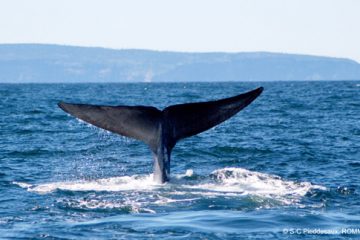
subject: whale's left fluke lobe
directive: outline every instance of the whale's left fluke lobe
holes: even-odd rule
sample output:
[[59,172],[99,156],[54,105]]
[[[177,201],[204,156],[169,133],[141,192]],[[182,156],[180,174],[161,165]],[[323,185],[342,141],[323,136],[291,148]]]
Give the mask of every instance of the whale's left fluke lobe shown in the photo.
[[207,130],[225,121],[233,116],[247,106],[259,96],[264,89],[261,87],[254,90],[236,96],[215,101],[202,102],[181,104],[170,106],[161,111],[154,107],[146,106],[108,106],[81,104],[76,104],[61,102],[58,104],[61,109],[70,114],[84,121],[96,126],[121,135],[143,141],[149,146],[154,155],[154,178],[157,182],[162,183],[169,180],[170,168],[170,158],[171,152],[177,141],[197,134]]
[[156,148],[157,140],[157,134],[161,117],[161,111],[154,107],[140,106],[106,106],[82,104],[74,104],[61,102],[57,105],[66,112],[82,120],[100,128],[122,135],[128,137],[143,141],[152,148]]

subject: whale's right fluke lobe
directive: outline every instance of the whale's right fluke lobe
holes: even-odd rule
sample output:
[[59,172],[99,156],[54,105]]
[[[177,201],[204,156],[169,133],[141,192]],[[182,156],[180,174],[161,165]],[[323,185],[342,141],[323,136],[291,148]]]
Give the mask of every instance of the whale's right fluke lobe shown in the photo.
[[192,103],[169,106],[163,111],[166,119],[171,122],[171,126],[175,142],[181,139],[192,136],[207,130],[223,122],[233,116],[248,105],[260,95],[264,88],[261,87],[254,90],[236,96],[215,101]]

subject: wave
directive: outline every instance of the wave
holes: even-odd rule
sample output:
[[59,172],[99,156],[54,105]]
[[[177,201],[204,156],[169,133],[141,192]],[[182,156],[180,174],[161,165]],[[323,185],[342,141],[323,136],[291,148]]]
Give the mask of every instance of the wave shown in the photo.
[[323,186],[311,184],[310,182],[297,182],[284,180],[279,176],[262,173],[240,168],[225,168],[214,171],[210,176],[214,180],[209,183],[200,184],[190,187],[197,189],[205,189],[212,192],[219,193],[224,193],[236,195],[245,195],[256,196],[275,199],[287,204],[289,204],[297,202],[310,191],[314,189],[325,190],[327,189]]
[[309,182],[301,182],[287,181],[278,176],[248,170],[240,168],[225,168],[214,171],[210,176],[214,179],[214,183],[202,184],[196,186],[196,188],[203,188],[220,192],[235,192],[245,194],[266,196],[279,195],[277,196],[293,195],[304,196],[310,189],[317,189],[326,190],[326,188],[318,185],[314,185]]
[[21,187],[26,188],[28,191],[43,194],[52,192],[56,190],[77,191],[115,191],[148,190],[158,186],[160,186],[153,181],[152,173],[151,175],[139,176],[138,175],[130,176],[115,177],[93,180],[70,181],[60,182],[46,183],[42,184],[34,185],[18,182],[13,182]]
[[255,201],[263,202],[267,199],[276,202],[269,206],[294,204],[299,203],[301,199],[310,191],[314,189],[327,190],[324,186],[315,185],[308,182],[297,182],[284,180],[279,176],[262,173],[240,168],[224,168],[213,171],[209,176],[197,176],[191,169],[182,174],[175,175],[170,182],[163,184],[154,183],[152,174],[148,175],[138,175],[106,178],[94,180],[69,181],[38,184],[29,184],[21,182],[12,182],[15,184],[32,192],[40,194],[45,194],[57,191],[67,191],[78,192],[82,191],[101,192],[113,192],[122,194],[115,199],[101,199],[95,198],[68,200],[69,199],[62,200],[62,204],[69,206],[67,207],[86,209],[130,209],[129,212],[156,212],[148,207],[151,205],[158,205],[177,204],[187,202],[193,202],[220,197],[224,197],[238,199],[244,197],[249,197]]

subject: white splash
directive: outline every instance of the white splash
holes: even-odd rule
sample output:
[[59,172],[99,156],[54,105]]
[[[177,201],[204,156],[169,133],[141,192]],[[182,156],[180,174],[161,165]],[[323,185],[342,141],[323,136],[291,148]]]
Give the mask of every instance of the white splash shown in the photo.
[[62,199],[58,200],[59,205],[60,204],[65,204],[66,206],[74,208],[92,210],[92,209],[97,210],[106,210],[119,209],[126,210],[132,213],[157,213],[153,210],[148,208],[143,207],[144,203],[133,200],[128,199],[116,200],[90,199],[79,199],[71,200],[65,199]]
[[181,179],[185,177],[190,177],[194,175],[194,171],[191,169],[187,169],[185,173],[183,174],[179,174],[175,175],[175,179]]
[[[162,205],[183,202],[193,202],[204,198],[224,196],[237,198],[241,196],[253,196],[262,199],[272,199],[278,201],[283,204],[289,204],[298,203],[310,190],[315,189],[326,190],[324,186],[314,185],[309,182],[297,182],[284,180],[279,176],[262,173],[239,168],[224,168],[213,171],[209,177],[198,180],[190,178],[194,175],[193,169],[187,170],[185,174],[181,174],[175,175],[170,183],[164,184],[156,184],[153,180],[153,175],[131,176],[116,177],[93,180],[89,180],[57,182],[34,185],[18,182],[13,183],[32,192],[43,194],[49,193],[57,190],[76,191],[94,191],[123,192],[122,198],[122,202],[109,202],[89,199],[76,203],[81,207],[90,209],[95,208],[120,208],[126,206],[131,206],[132,212],[145,211],[150,212],[153,210],[144,208],[149,204]],[[132,197],[131,193],[136,193],[141,193],[141,197],[137,194]],[[124,202],[128,198],[129,202]]]
[[327,190],[322,186],[312,184],[308,182],[298,182],[282,180],[279,176],[262,173],[239,168],[224,168],[212,172],[213,181],[206,183],[186,187],[193,189],[201,189],[209,191],[207,194],[212,194],[216,195],[223,194],[228,196],[231,195],[251,195],[272,198],[279,200],[285,203],[290,203],[298,201],[302,197],[306,195],[306,193],[313,189]]
[[43,194],[52,192],[56,190],[79,191],[122,191],[139,190],[143,191],[152,190],[162,185],[156,184],[153,180],[153,176],[151,173],[150,175],[140,176],[137,175],[131,176],[116,177],[100,179],[87,181],[83,180],[79,181],[59,182],[48,183],[36,185],[26,184],[28,183],[15,182],[13,183],[23,188],[27,188],[28,191],[35,192]]

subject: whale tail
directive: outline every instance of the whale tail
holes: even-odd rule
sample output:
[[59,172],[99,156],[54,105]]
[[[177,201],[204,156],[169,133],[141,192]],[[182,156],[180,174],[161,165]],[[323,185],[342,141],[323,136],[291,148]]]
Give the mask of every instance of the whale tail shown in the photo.
[[143,106],[106,106],[82,104],[74,104],[62,102],[59,102],[58,105],[61,109],[77,118],[82,120],[95,126],[124,136],[140,140],[149,145],[153,150],[158,142],[157,133],[162,117],[161,111],[153,107]]
[[164,159],[158,154],[164,154],[163,148],[165,147],[170,159],[170,153],[176,142],[184,138],[192,136],[207,130],[225,121],[247,106],[259,96],[264,89],[261,87],[256,89],[236,96],[215,101],[179,104],[170,106],[161,111],[155,107],[145,106],[105,106],[59,102],[58,106],[66,112],[82,120],[100,128],[128,137],[143,141],[148,145],[155,155],[155,159]]
[[260,95],[264,88],[261,87],[254,90],[236,96],[215,101],[180,104],[167,107],[163,110],[163,114],[166,119],[171,122],[173,132],[173,136],[176,141],[188,137],[192,136],[207,130],[225,121],[233,116],[248,105]]

